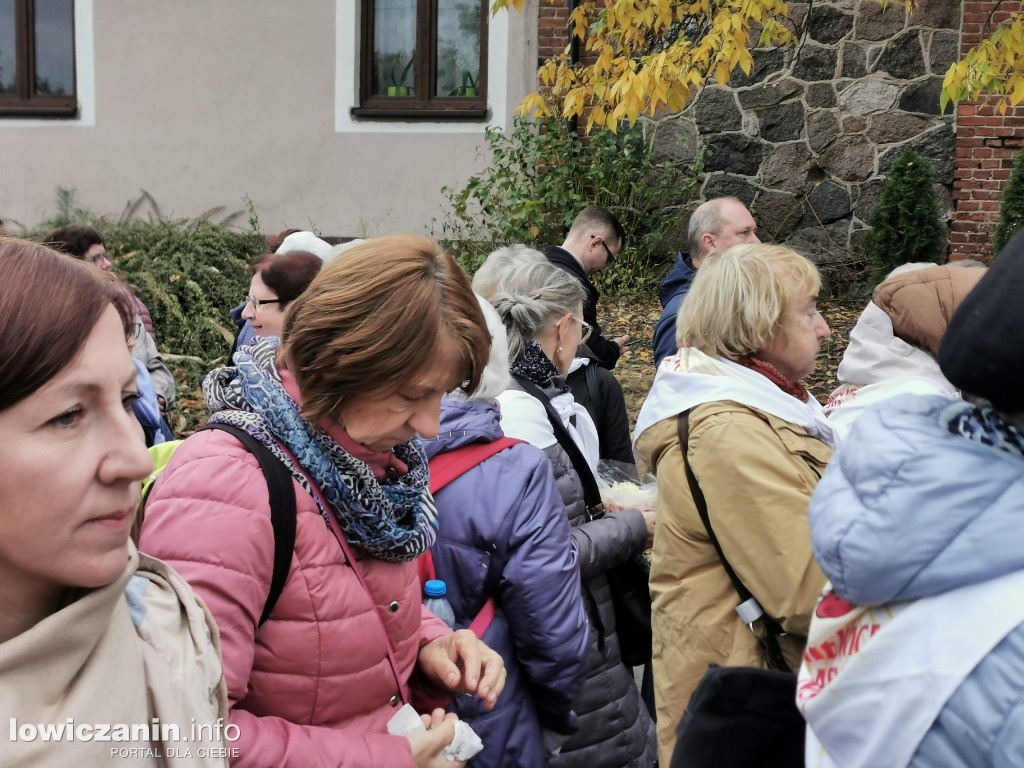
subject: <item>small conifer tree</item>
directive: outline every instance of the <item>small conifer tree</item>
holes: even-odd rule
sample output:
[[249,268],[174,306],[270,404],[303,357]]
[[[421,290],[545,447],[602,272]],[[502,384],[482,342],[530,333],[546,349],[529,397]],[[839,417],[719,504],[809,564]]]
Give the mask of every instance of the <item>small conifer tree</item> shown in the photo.
[[946,232],[940,217],[939,201],[934,188],[935,174],[931,164],[913,149],[907,149],[895,159],[879,200],[871,215],[870,222],[872,230],[868,235],[866,244],[873,261],[876,273],[876,279],[880,280],[894,268],[908,262],[944,262],[946,255]]
[[993,242],[994,254],[998,254],[1010,239],[1024,224],[1024,152],[1020,152],[1015,159],[1011,174],[1002,195],[1000,210],[1000,220]]

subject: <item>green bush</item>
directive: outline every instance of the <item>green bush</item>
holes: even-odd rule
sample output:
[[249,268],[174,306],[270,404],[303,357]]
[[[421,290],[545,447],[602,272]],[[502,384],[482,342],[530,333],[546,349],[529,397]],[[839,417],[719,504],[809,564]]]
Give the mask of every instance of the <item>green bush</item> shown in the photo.
[[[228,314],[247,294],[250,281],[249,264],[267,249],[265,238],[257,232],[253,203],[245,198],[250,215],[250,232],[241,232],[227,225],[243,212],[230,213],[218,223],[209,218],[223,211],[219,207],[191,220],[164,219],[154,199],[146,192],[128,204],[119,218],[112,220],[77,205],[75,189],[57,188],[56,213],[32,229],[22,228],[21,235],[40,241],[52,228],[75,223],[89,224],[102,232],[115,274],[125,281],[146,305],[153,318],[158,346],[177,382],[177,398],[171,418],[172,427],[179,436],[189,434],[204,422],[207,415],[199,387],[202,379],[211,368],[225,364],[235,330]],[[149,220],[136,219],[143,204],[150,206]]]
[[610,294],[634,293],[650,288],[660,279],[660,266],[670,262],[675,254],[665,241],[692,197],[700,164],[682,171],[670,163],[656,161],[638,123],[615,134],[608,130],[594,130],[585,142],[566,130],[565,125],[554,120],[537,122],[517,116],[510,134],[489,127],[485,133],[490,159],[487,170],[471,177],[462,189],[446,187],[442,190],[452,210],[444,222],[442,240],[468,271],[473,272],[494,247],[523,242],[538,247],[561,243],[575,215],[587,205],[601,205],[619,218],[627,234],[627,244],[613,265],[593,277],[598,286]]
[[250,233],[240,233],[204,219],[188,221],[129,222],[103,225],[102,230],[115,272],[130,285],[152,314],[160,351],[198,357],[208,362],[226,357],[234,332],[228,313],[247,294],[250,278],[248,266],[255,257],[266,250],[264,237]]
[[993,252],[996,256],[1011,238],[1024,224],[1024,152],[1020,152],[1015,159],[1011,174],[1002,195],[1000,210],[1000,221],[993,242]]
[[868,234],[866,244],[873,261],[876,281],[880,280],[894,268],[908,262],[927,262],[944,263],[946,255],[946,231],[940,216],[940,205],[934,188],[935,174],[931,164],[912,149],[907,149],[896,158],[883,187],[883,191],[870,219],[872,231]]

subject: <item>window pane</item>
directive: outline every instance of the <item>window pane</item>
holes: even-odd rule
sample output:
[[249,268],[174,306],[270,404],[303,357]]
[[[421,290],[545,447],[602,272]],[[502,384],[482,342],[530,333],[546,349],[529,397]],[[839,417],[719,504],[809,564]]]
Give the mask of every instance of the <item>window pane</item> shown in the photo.
[[75,92],[74,81],[73,0],[35,0],[35,28],[36,76],[35,89],[38,94],[61,95],[71,95]]
[[16,89],[17,72],[16,65],[15,13],[14,0],[0,0],[0,93],[14,93]]
[[416,18],[417,0],[375,0],[374,11],[374,62],[373,95],[412,95],[415,78]]
[[438,34],[436,96],[477,96],[479,92],[480,60],[481,3],[477,0],[438,0],[438,13],[437,26]]

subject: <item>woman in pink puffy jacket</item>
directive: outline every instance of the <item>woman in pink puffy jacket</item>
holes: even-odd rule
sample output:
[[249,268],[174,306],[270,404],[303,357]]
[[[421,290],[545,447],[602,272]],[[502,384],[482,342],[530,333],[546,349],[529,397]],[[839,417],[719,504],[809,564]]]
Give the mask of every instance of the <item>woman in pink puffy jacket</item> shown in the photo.
[[288,306],[281,338],[267,338],[236,354],[233,367],[212,371],[202,387],[214,421],[241,428],[268,448],[291,472],[297,508],[295,542],[287,581],[265,623],[259,621],[270,589],[275,548],[267,483],[255,457],[230,433],[207,429],[189,438],[175,453],[148,500],[140,547],[174,565],[205,601],[219,625],[235,740],[233,765],[286,767],[455,766],[441,752],[454,736],[454,717],[435,710],[423,719],[429,729],[406,736],[388,736],[387,722],[410,698],[422,713],[459,692],[473,692],[493,707],[506,676],[500,657],[465,630],[454,633],[423,609],[414,561],[435,539],[435,510],[428,488],[428,465],[418,437],[437,434],[441,395],[460,386],[472,391],[488,357],[489,337],[468,280],[451,257],[425,237],[399,236],[372,239],[325,266],[309,288]]

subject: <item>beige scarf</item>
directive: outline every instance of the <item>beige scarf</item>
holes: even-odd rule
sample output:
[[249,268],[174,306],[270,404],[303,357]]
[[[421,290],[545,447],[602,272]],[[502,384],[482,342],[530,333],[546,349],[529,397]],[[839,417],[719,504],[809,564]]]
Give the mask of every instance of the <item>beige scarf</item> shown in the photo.
[[219,637],[212,617],[185,582],[161,561],[139,554],[131,543],[126,571],[112,584],[88,592],[18,636],[0,645],[0,752],[4,766],[84,766],[114,764],[127,768],[165,766],[177,768],[205,768],[228,765],[224,729],[227,724],[227,699],[220,659]]

